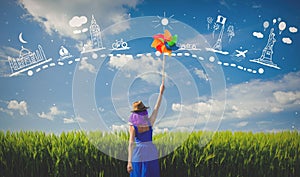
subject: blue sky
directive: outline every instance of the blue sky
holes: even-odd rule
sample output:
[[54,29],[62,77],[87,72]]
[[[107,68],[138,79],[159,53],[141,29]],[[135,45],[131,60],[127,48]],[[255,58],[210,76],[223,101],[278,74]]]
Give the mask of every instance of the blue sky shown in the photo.
[[[39,130],[49,132],[58,132],[83,129],[88,130],[106,130],[125,129],[132,102],[140,99],[152,108],[154,105],[161,77],[162,55],[158,55],[151,46],[152,36],[167,29],[173,34],[178,34],[178,45],[180,50],[174,51],[172,57],[166,56],[166,90],[155,131],[170,130],[202,130],[263,131],[300,130],[300,63],[297,50],[300,46],[299,26],[300,22],[299,4],[296,0],[256,1],[240,1],[228,0],[210,1],[206,0],[196,1],[147,1],[130,0],[104,1],[89,0],[75,4],[65,0],[54,1],[23,0],[17,1],[1,2],[0,69],[0,129],[13,131],[26,130]],[[39,45],[45,53],[45,62],[37,66],[33,64],[16,70],[12,69],[8,60],[21,58],[20,52],[23,47],[36,54],[40,52]],[[100,28],[103,49],[92,50],[90,27],[93,16]],[[266,46],[272,29],[274,34],[275,41],[270,41],[269,46],[272,50],[272,62],[267,65],[255,62],[261,57]],[[112,49],[112,44],[122,39],[128,46]],[[221,37],[221,48],[214,48],[219,36]],[[59,53],[62,47],[69,52]],[[224,26],[223,36],[220,34]]]

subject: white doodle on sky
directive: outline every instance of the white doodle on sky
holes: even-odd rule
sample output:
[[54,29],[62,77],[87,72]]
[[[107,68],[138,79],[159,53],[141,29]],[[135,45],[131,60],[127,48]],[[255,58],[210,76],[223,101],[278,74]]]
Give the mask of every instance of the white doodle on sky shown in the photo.
[[227,18],[224,17],[220,15],[218,15],[217,19],[217,23],[219,23],[223,26],[222,27],[217,40],[213,47],[215,50],[223,51],[222,50],[222,39],[225,27],[225,25]]
[[248,50],[241,51],[237,50],[234,50],[238,53],[234,56],[238,57],[242,57],[245,58],[246,56],[246,52],[247,54]]
[[212,17],[207,17],[207,22],[208,22],[207,26],[207,30],[211,29],[210,28],[211,23],[212,25],[213,19]]
[[279,26],[278,26],[280,31],[279,32],[280,36],[281,34],[286,28],[286,23],[283,21],[282,20],[279,24]]
[[235,26],[231,25],[229,27],[228,25],[227,34],[228,32],[229,42],[231,42],[231,39],[235,36],[234,27]]
[[283,37],[282,40],[283,43],[288,44],[292,44],[292,40],[288,37]]
[[84,33],[88,31],[88,28],[84,28],[81,30],[74,30],[73,33],[76,34]]
[[[216,22],[214,23],[213,32],[212,34],[214,39],[215,30],[216,32],[220,27],[221,24],[221,29],[216,42],[213,46],[212,48],[206,48],[207,51],[211,51],[212,52],[221,54],[226,55],[230,53],[226,51],[222,51],[222,40],[225,28],[225,24],[227,20],[227,18],[221,15],[218,15],[217,18]],[[229,41],[231,41],[231,39],[234,35],[235,37],[234,29],[235,28],[231,25],[229,29],[227,30],[229,38]]]
[[112,45],[112,50],[126,50],[130,48],[130,46],[129,48],[127,42],[123,41],[123,39],[119,39],[121,40],[116,40]]
[[32,75],[32,71],[29,69],[32,69],[38,66],[42,65],[51,61],[53,59],[51,58],[47,59],[41,45],[38,45],[38,49],[34,52],[30,51],[30,50],[23,47],[23,45],[20,51],[19,58],[16,58],[8,57],[9,64],[12,72],[13,73],[9,76],[14,76],[24,72],[28,71],[28,75],[30,76]]
[[[85,16],[74,16],[69,22],[69,24],[71,27],[78,28],[87,23],[87,17]],[[85,28],[81,29],[77,29],[73,31],[74,34],[78,34],[87,32],[88,30],[88,28]]]
[[[249,60],[252,62],[255,62],[263,65],[278,69],[281,69],[273,61],[273,53],[274,55],[273,46],[274,46],[276,41],[275,36],[275,28],[278,23],[278,38],[284,33],[286,34],[285,30],[287,29],[287,25],[285,21],[284,21],[279,17],[278,19],[274,18],[272,22],[273,23],[273,27],[270,30],[268,41],[264,49],[263,50],[261,56],[259,57],[261,58]],[[288,45],[292,44],[293,41],[292,40],[289,36],[285,36],[281,38],[281,40],[284,44],[288,44]],[[297,27],[292,26],[288,28],[288,32],[292,33],[296,33],[298,31]],[[265,36],[260,32],[253,32],[253,36],[258,37],[256,38],[261,39]],[[270,27],[270,23],[268,21],[264,21],[263,24],[264,31],[265,31]]]
[[208,51],[221,54],[226,55],[230,54],[229,53],[228,51],[223,51],[217,50],[213,48],[206,48],[205,47],[206,51]]
[[272,60],[273,52],[273,47],[276,41],[275,37],[274,28],[271,28],[267,44],[266,45],[262,52],[261,57],[257,59],[253,59],[249,61],[251,62],[255,62],[266,66],[272,67],[278,69],[280,69],[281,68],[276,65],[278,64],[273,63],[273,58]]
[[215,32],[216,31],[219,29],[219,25],[216,21],[213,26],[212,38],[213,37],[214,38],[215,34],[214,36]]
[[266,30],[269,26],[269,22],[267,21],[266,20],[263,24],[264,31],[266,31]]
[[196,44],[189,43],[186,43],[182,44],[177,44],[179,45],[179,49],[177,50],[202,50],[198,48],[197,48]]
[[77,16],[76,16],[72,17],[73,18],[69,21],[69,25],[72,27],[80,27],[85,24],[87,23],[87,17],[85,16],[79,16],[81,17]]
[[97,23],[93,15],[92,14],[92,18],[90,28],[90,32],[91,42],[84,44],[83,49],[81,53],[93,52],[96,51],[106,49],[103,47],[102,38],[102,34],[100,27]]
[[[273,20],[273,25],[275,28],[275,25],[278,21],[279,23],[278,22],[279,35],[280,35],[286,30],[287,26],[286,22],[281,20],[281,18],[278,18],[278,20],[274,19]],[[291,33],[296,33],[298,31],[297,27],[291,26],[288,28],[288,31]],[[268,27],[269,29],[269,25],[270,26],[268,21],[264,21],[263,25],[264,29],[265,32]]]
[[[254,74],[258,74],[256,73],[262,74],[264,73],[264,69],[262,68],[258,68],[258,70],[250,68],[248,68],[244,66],[235,64],[236,63],[223,62],[219,61],[215,64],[226,66],[224,67],[230,67],[235,68],[242,71]],[[206,61],[204,57],[196,55],[192,55],[188,52],[175,52],[171,54],[174,57],[190,57],[201,60],[202,61]],[[125,54],[113,54],[102,54],[101,57],[112,57],[114,56],[119,57]],[[213,56],[211,56],[207,58],[208,62],[213,63],[214,63],[216,62],[216,58]],[[136,54],[136,57],[148,56],[148,57],[153,55],[151,53],[147,53],[145,54]],[[133,58],[133,55],[126,55],[126,57],[131,58]],[[157,56],[156,52],[155,55]]]
[[24,44],[29,43],[25,40],[24,40],[22,31],[20,34],[19,32],[19,41]]
[[253,32],[252,36],[253,34],[253,36],[258,38],[259,39],[263,38],[264,37],[263,33],[259,32]]
[[59,51],[60,59],[59,57],[58,61],[62,61],[66,59],[68,59],[72,57],[73,57],[67,49],[63,46],[61,46]]
[[[46,64],[44,63],[49,62],[53,59],[46,59],[48,60],[42,59],[38,59],[41,61],[35,65],[28,65],[28,68],[22,67],[24,68],[16,68],[17,72],[22,69],[24,70],[22,72],[29,70],[27,74],[29,75],[27,76],[31,76],[33,75],[33,71],[28,69],[33,69],[33,68],[41,65],[44,64],[40,69],[40,67],[36,69],[36,72],[40,72],[42,69],[46,69],[50,66],[51,67],[53,67],[57,65],[54,63]],[[264,72],[263,68],[259,68],[258,70],[246,67],[232,63],[218,61],[217,65],[222,65],[226,67],[230,67],[235,68],[239,70],[254,74],[258,74],[257,73],[261,74]],[[181,57],[186,56],[184,57],[200,58],[198,59],[205,62],[205,58],[201,56],[193,55],[195,54],[192,55],[188,52],[183,52],[185,53],[179,52],[175,52],[171,54],[174,56]],[[36,54],[32,54],[28,49],[24,49],[19,53],[25,53],[21,55],[20,55],[23,61],[29,55],[35,55],[40,56],[39,52],[40,53],[44,56],[41,46],[39,44],[39,51],[36,51]],[[102,54],[100,58],[116,56],[119,57],[124,54],[120,53],[116,54],[112,54],[111,53],[107,54]],[[75,62],[81,62],[79,61],[85,62],[88,58],[86,57],[82,57],[84,58],[78,58],[74,59],[74,61]],[[211,56],[206,59],[211,63],[213,63],[216,61],[214,56]],[[140,57],[144,55],[148,57],[152,55],[151,53],[148,53],[144,54],[136,54],[136,57]],[[98,57],[99,56],[95,53],[91,54],[92,59],[97,59]],[[60,61],[56,61],[58,65],[63,66],[64,62]],[[9,60],[12,67],[13,63],[13,59],[11,58]],[[74,62],[70,60],[67,62],[69,65],[73,63]],[[10,76],[16,75],[19,73],[14,73]],[[131,55],[126,55],[126,56],[130,57],[134,57]]]
[[[45,64],[53,59],[52,58],[48,59],[46,58],[41,46],[39,44],[37,52],[32,52],[22,47],[22,49],[20,52],[20,57],[16,59],[9,57],[9,63],[11,67],[12,72],[11,76],[13,76],[23,72],[28,71],[27,75],[32,77],[33,73],[32,68],[39,67],[34,71],[39,72],[43,69],[47,69],[49,67],[53,67],[57,65],[63,66],[64,64],[63,60],[73,57],[65,47],[62,45],[59,51],[60,57],[56,63]],[[93,15],[91,21],[89,30],[91,39],[84,47],[82,53],[92,52],[104,49],[102,42],[101,30]],[[217,40],[213,48],[206,48],[207,51],[218,53],[225,55],[230,53],[226,51],[222,51],[222,38],[224,33],[226,21],[226,17],[218,15],[215,24],[214,30],[219,29],[221,24],[221,29]],[[268,59],[268,55],[267,48],[270,51],[275,43],[275,39],[272,32],[270,32],[270,36],[267,45],[262,53],[262,56],[254,62],[262,64],[261,62],[265,62],[267,60],[272,63],[272,54]],[[259,68],[258,70],[250,68],[245,67],[234,63],[224,62],[218,61],[217,65],[222,65],[225,67],[230,67],[234,68],[251,73],[255,74],[259,73],[260,74],[264,73],[264,68]],[[159,26],[173,28],[169,25],[172,21],[175,23],[172,19],[173,15],[167,18],[164,12],[164,17],[158,17],[159,21],[151,21],[154,22],[158,22],[160,23],[154,27],[156,28]],[[85,16],[77,17],[73,17],[69,22],[70,26],[78,28],[85,24],[87,20],[85,20]],[[116,42],[112,44],[112,50],[122,50],[129,49],[128,44],[122,39],[116,40]],[[202,50],[197,48],[196,44],[191,43],[181,44],[180,47],[181,50]],[[187,53],[175,52],[171,54],[179,57],[184,56],[198,58],[202,61],[206,59],[205,58]],[[235,35],[234,30],[234,26],[230,25],[227,29],[228,37],[230,42]],[[248,50],[235,50],[235,56],[238,58],[245,58]],[[71,64],[83,60],[83,58],[76,58],[74,61],[70,60],[66,63]],[[208,62],[214,63],[216,59],[212,56],[208,58]],[[289,30],[295,32],[298,30],[296,27],[290,27]],[[97,59],[98,55],[94,52],[91,59]],[[213,19],[208,19],[209,26],[212,23]],[[282,33],[286,27],[281,25]],[[106,55],[104,53],[101,57],[109,56],[113,54]],[[117,56],[122,54],[118,53]],[[273,63],[273,65],[277,65]]]
[[298,29],[295,27],[289,27],[289,31],[292,33],[294,33],[298,32]]
[[178,22],[177,21],[173,19],[171,19],[175,16],[173,15],[172,15],[168,17],[166,17],[166,13],[164,11],[164,15],[163,17],[157,16],[158,20],[155,20],[151,22],[158,23],[154,28],[156,28],[160,26],[164,27],[163,28],[164,31],[167,26],[169,28],[172,29],[174,28],[169,24],[173,24]]

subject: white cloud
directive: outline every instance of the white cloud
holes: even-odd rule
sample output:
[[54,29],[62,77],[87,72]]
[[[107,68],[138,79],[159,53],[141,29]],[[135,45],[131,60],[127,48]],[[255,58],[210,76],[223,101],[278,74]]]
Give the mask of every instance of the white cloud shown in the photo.
[[81,17],[77,16],[75,16],[69,21],[69,25],[72,27],[79,27],[87,23],[87,17],[85,16],[79,16]]
[[289,31],[292,33],[294,33],[298,32],[298,29],[295,27],[289,27]]
[[169,132],[168,128],[158,128],[156,125],[153,129],[153,133],[156,134]]
[[239,128],[244,127],[248,125],[248,122],[247,121],[244,121],[237,123],[235,126]]
[[102,107],[98,107],[98,109],[100,112],[104,112],[106,110]]
[[253,3],[252,8],[257,9],[262,8],[262,5],[260,4],[254,4]]
[[112,16],[112,22],[115,24],[113,29],[112,27],[109,32],[112,34],[117,34],[119,33],[127,30],[131,28],[130,27],[129,23],[123,22],[122,24],[118,24],[118,22],[124,21],[126,19],[124,15],[122,14],[114,14],[116,15]]
[[124,55],[116,56],[111,56],[108,64],[112,67],[118,69],[122,68],[123,66],[129,62],[132,62],[133,61],[133,57],[132,55],[128,55],[122,54]]
[[7,47],[3,46],[1,47],[0,48],[0,76],[3,77],[9,77],[9,76],[11,73],[11,69],[8,61],[8,57],[16,58],[19,57],[19,50],[11,47]]
[[[283,131],[284,129],[274,129],[274,127],[282,127],[286,124],[285,123],[280,121],[275,121],[271,120],[269,121],[260,121],[256,122],[257,127],[261,130],[265,131],[266,132],[272,132],[274,130],[279,131]],[[286,129],[288,128],[284,128]]]
[[207,81],[209,80],[208,77],[203,70],[195,68],[194,71],[195,74],[201,79],[203,79]]
[[[69,25],[69,21],[75,16],[86,15],[89,19],[93,13],[97,22],[101,27],[106,27],[117,22],[123,21],[127,19],[129,15],[123,15],[128,13],[129,8],[135,8],[138,3],[138,0],[116,0],[112,1],[102,0],[95,0],[75,1],[61,0],[51,1],[29,0],[19,0],[19,4],[26,10],[28,14],[25,17],[38,22],[44,27],[46,32],[50,34],[54,31],[56,31],[65,36],[76,37],[72,34],[74,29]],[[117,30],[124,30],[124,28],[120,28]]]
[[79,70],[86,70],[92,73],[95,73],[96,71],[95,66],[89,63],[88,63],[86,58],[84,58],[80,61]]
[[[114,123],[111,127],[112,131],[115,132],[125,132],[129,131],[129,126],[128,124],[118,125],[114,125]],[[169,132],[168,128],[160,128],[156,126],[154,126],[153,129],[153,133],[155,134]]]
[[6,113],[11,116],[13,116],[13,112],[7,109],[5,109],[1,107],[0,108],[0,112],[2,112]]
[[5,58],[6,60],[8,56],[13,57],[19,57],[20,51],[20,50],[10,47],[2,46],[0,49],[0,58]]
[[19,102],[16,100],[13,100],[9,101],[7,108],[9,109],[18,111],[20,115],[25,116],[23,115],[28,115],[27,104],[25,101],[21,101]]
[[129,130],[129,128],[128,124],[125,124],[121,125],[112,125],[111,128],[113,132],[117,132],[124,131],[125,132]]
[[122,55],[118,56],[114,56],[110,57],[110,61],[108,63],[111,68],[114,68],[119,70],[124,74],[129,77],[133,75],[138,76],[142,79],[149,83],[156,84],[154,85],[159,85],[160,83],[160,76],[158,75],[148,74],[144,74],[150,72],[155,73],[159,73],[162,63],[162,62],[163,61],[154,59],[152,56],[148,56],[142,55],[142,56],[135,59],[130,55]]
[[63,118],[64,123],[66,124],[75,123],[75,120],[72,118]]
[[288,37],[284,37],[283,39],[282,37],[282,42],[286,44],[292,44],[292,40]]
[[74,123],[78,123],[76,122],[82,123],[86,122],[86,119],[85,119],[81,117],[78,117],[74,118],[63,118],[64,123],[67,124]]
[[231,9],[228,4],[225,0],[220,0],[219,2],[223,7],[224,5],[227,9]]
[[[294,72],[285,75],[279,80],[264,81],[260,80],[253,80],[249,82],[237,84],[230,87],[227,90],[226,108],[224,114],[223,119],[247,118],[251,118],[260,115],[267,115],[271,113],[276,113],[280,112],[294,109],[298,109],[300,104],[300,72]],[[200,102],[188,105],[184,105],[176,103],[172,104],[172,110],[178,112],[178,111],[190,113],[187,117],[193,114],[197,113],[201,117],[201,121],[213,121],[220,120],[220,117],[215,117],[215,115],[221,115],[222,111],[222,100],[218,100],[218,95],[215,100],[210,99],[206,100]]]
[[209,121],[215,121],[220,120],[220,116],[219,118],[218,116],[223,114],[224,108],[223,102],[218,100],[214,100],[210,99],[210,100],[203,101],[192,104],[186,105],[176,103],[172,104],[172,110],[176,112],[180,111],[183,116],[184,114],[184,120],[180,120],[179,124],[182,126],[187,126],[192,125],[196,123],[203,123]]
[[43,112],[41,113],[37,113],[38,117],[45,119],[52,120],[54,120],[55,116],[64,115],[66,114],[66,111],[62,111],[57,108],[59,107],[53,106],[49,109],[51,110],[47,113]]
[[76,117],[75,119],[76,121],[81,123],[86,122],[86,119],[85,119],[81,117]]
[[273,93],[274,95],[276,100],[281,104],[300,104],[300,91],[290,91],[286,92],[282,91],[278,91]]
[[253,36],[259,38],[263,38],[265,36],[260,32],[253,32]]

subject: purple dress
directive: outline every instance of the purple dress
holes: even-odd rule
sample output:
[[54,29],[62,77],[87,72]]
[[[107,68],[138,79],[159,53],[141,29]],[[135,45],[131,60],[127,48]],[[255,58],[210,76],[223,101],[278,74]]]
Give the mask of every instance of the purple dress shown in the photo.
[[138,131],[138,127],[135,125],[133,125],[135,130],[135,139],[136,145],[133,151],[132,164],[133,170],[130,174],[130,177],[160,177],[160,171],[158,159],[158,153],[157,149],[153,143],[152,142],[152,135],[153,131],[152,126],[149,126],[149,130],[145,132],[139,133]]

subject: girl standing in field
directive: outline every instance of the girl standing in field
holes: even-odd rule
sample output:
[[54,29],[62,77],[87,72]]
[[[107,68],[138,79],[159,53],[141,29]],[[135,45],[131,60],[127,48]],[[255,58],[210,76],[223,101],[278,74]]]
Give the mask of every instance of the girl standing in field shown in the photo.
[[155,106],[153,112],[149,118],[147,110],[149,108],[144,105],[142,101],[137,101],[133,103],[133,108],[132,113],[129,120],[129,134],[130,132],[128,151],[128,161],[127,170],[129,174],[130,172],[130,177],[160,177],[160,169],[158,159],[158,152],[156,146],[152,142],[152,136],[153,130],[152,128],[154,124],[157,117],[159,108],[161,103],[162,97],[164,90],[164,80],[160,87],[160,92]]

